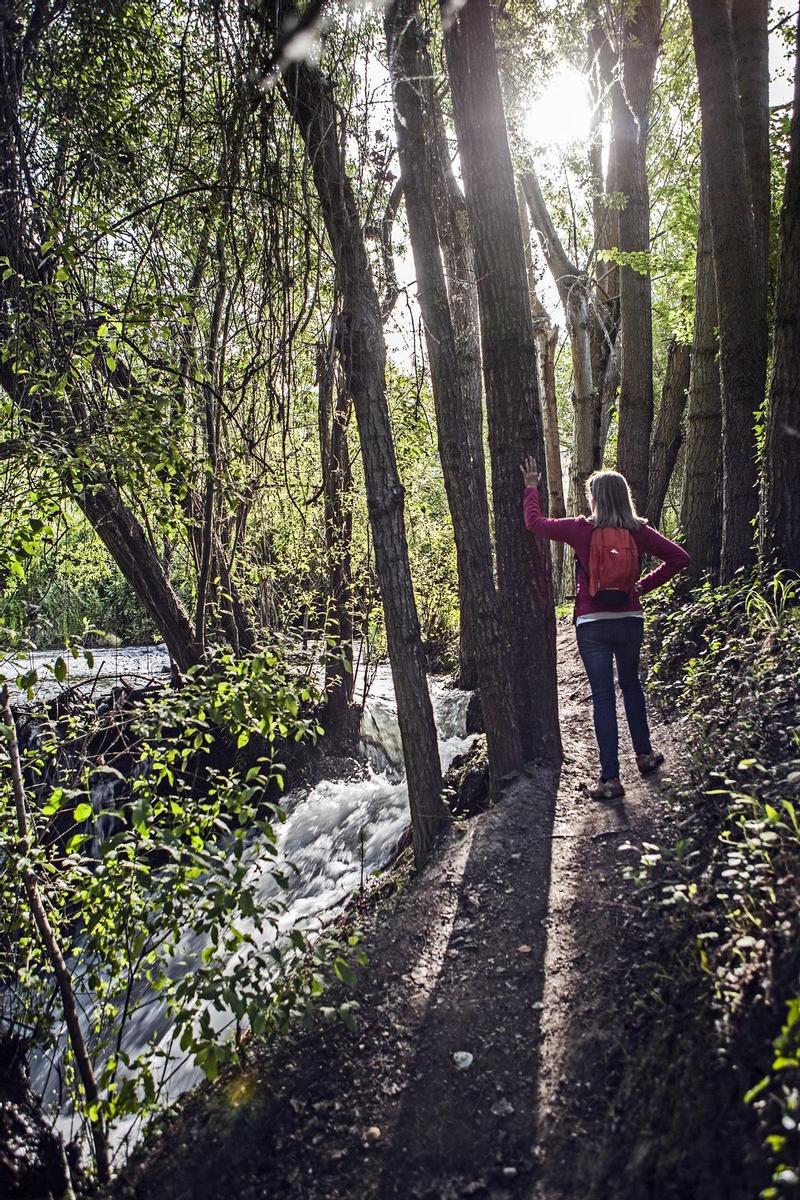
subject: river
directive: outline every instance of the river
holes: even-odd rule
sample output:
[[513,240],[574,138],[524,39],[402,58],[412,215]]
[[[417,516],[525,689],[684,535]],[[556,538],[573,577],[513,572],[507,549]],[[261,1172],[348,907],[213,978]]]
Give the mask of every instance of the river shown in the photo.
[[[320,929],[337,914],[364,877],[368,879],[390,859],[409,823],[408,802],[391,674],[387,665],[379,665],[369,685],[361,728],[365,767],[351,778],[324,780],[312,788],[302,787],[289,791],[283,803],[287,820],[277,826],[279,861],[291,866],[282,927],[287,930],[299,925],[307,930]],[[166,1008],[156,995],[140,994],[122,1040],[122,1049],[133,1058],[157,1047],[164,1057],[162,1097],[167,1104],[201,1080],[202,1074],[177,1047]],[[442,770],[473,741],[464,731],[470,693],[449,687],[446,678],[432,677],[429,684],[438,733]],[[98,695],[112,682],[162,677],[168,666],[166,655],[158,647],[133,647],[97,652],[95,663]],[[32,1061],[32,1082],[67,1140],[79,1134],[69,1103],[59,1108],[60,1095],[58,1065],[49,1057],[40,1056]],[[118,1156],[124,1156],[141,1134],[139,1121],[118,1122],[112,1137]],[[54,681],[46,669],[56,656],[39,651],[27,667],[36,666],[42,675],[39,698],[52,694]],[[253,844],[253,870],[263,897],[279,891],[271,872],[260,870],[258,843]],[[183,971],[199,960],[205,941],[195,936],[184,939],[180,955]],[[213,1013],[214,1026],[222,1031],[231,1022],[227,1013]],[[87,667],[73,663],[72,683]],[[364,682],[360,674],[356,679],[358,696],[362,694]]]

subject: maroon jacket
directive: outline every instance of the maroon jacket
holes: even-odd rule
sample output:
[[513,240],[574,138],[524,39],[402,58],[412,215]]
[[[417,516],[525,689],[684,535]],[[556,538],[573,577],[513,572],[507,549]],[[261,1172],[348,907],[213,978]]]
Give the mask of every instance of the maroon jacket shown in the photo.
[[[589,594],[589,560],[591,536],[594,529],[594,523],[585,516],[558,519],[545,517],[541,512],[538,488],[526,487],[524,498],[524,516],[526,529],[549,540],[562,541],[573,548],[581,568],[576,573],[577,580],[575,610],[575,617],[608,611],[608,606],[592,599]],[[671,578],[688,564],[689,556],[683,548],[661,535],[645,523],[638,532],[632,533],[640,558],[647,555],[660,559],[662,564],[640,579],[638,587],[638,594],[625,605],[616,608],[615,612],[642,613],[639,597],[653,590]]]

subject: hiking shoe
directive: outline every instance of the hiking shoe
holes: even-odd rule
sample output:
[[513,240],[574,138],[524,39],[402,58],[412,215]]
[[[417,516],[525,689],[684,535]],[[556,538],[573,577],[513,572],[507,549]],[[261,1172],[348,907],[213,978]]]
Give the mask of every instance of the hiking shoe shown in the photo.
[[656,770],[664,763],[665,759],[663,753],[657,752],[635,756],[639,771],[642,776],[648,775]]
[[606,781],[600,780],[598,784],[589,790],[589,794],[591,798],[601,800],[612,800],[620,798],[625,795],[624,789],[619,779]]

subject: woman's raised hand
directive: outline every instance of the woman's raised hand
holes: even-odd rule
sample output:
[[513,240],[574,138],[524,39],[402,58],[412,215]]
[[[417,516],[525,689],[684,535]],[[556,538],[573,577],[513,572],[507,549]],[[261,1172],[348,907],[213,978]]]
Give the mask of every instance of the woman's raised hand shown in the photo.
[[538,487],[541,481],[541,473],[539,472],[535,458],[528,456],[524,460],[520,467],[526,487]]

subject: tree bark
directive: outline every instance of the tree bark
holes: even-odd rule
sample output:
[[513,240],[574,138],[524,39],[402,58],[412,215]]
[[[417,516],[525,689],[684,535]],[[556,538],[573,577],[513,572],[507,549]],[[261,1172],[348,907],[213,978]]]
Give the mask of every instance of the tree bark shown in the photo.
[[670,343],[660,405],[653,433],[648,495],[645,514],[653,525],[658,526],[661,519],[664,502],[683,438],[682,422],[690,379],[690,349],[687,344],[679,343],[673,338]]
[[203,649],[196,637],[190,619],[164,572],[161,561],[141,525],[124,503],[118,491],[109,480],[91,476],[75,496],[76,501],[134,591],[163,637],[173,663],[182,673],[203,660]]
[[719,312],[721,382],[722,386],[723,517],[720,577],[728,581],[739,568],[752,564],[755,555],[752,525],[757,512],[755,415],[764,401],[767,339],[766,317],[759,289],[753,286],[759,276],[755,227],[741,117],[732,26],[727,6],[714,0],[689,0],[700,95],[702,133],[706,148],[710,218]]
[[[660,0],[639,0],[624,24],[621,54],[622,76],[614,86],[612,96],[615,142],[616,188],[627,200],[619,212],[619,251],[624,254],[650,254],[649,197],[646,162],[648,115],[660,35]],[[647,499],[650,440],[653,416],[652,304],[649,268],[620,264],[620,313],[622,346],[617,455],[619,470],[626,476],[637,504],[644,505]]]
[[700,196],[696,262],[695,313],[691,359],[681,516],[684,544],[691,558],[688,570],[692,579],[697,580],[708,574],[715,581],[719,576],[722,529],[722,413],[717,331],[718,319],[716,282],[713,259],[706,173],[706,155],[704,145],[701,151]]
[[740,110],[755,231],[755,252],[757,273],[753,285],[766,314],[767,307],[770,206],[769,66],[769,0],[732,0],[731,11]]
[[499,592],[505,627],[515,649],[514,698],[526,757],[538,756],[553,759],[560,755],[555,668],[555,623],[549,546],[526,533],[521,515],[522,485],[519,464],[527,453],[544,462],[543,430],[536,377],[536,361],[521,232],[488,0],[468,0],[459,10],[445,14],[445,46],[478,284],[483,365],[488,419]]
[[459,578],[465,582],[461,593],[467,609],[467,626],[473,633],[493,792],[499,790],[501,779],[522,765],[522,753],[512,695],[509,655],[493,578],[491,545],[483,473],[475,471],[470,454],[470,439],[458,365],[458,351],[438,241],[435,201],[434,150],[426,133],[432,122],[419,81],[430,68],[420,53],[424,44],[416,0],[395,0],[387,6],[385,24],[395,108],[395,125],[410,237],[416,272],[418,297],[424,325],[435,402],[439,451],[454,531]]
[[[593,469],[599,469],[602,465],[606,438],[603,433],[603,402],[608,408],[615,401],[617,372],[610,364],[615,351],[619,329],[620,308],[619,291],[620,282],[619,267],[604,256],[619,243],[619,211],[611,201],[615,188],[616,173],[613,110],[611,114],[607,171],[603,174],[602,131],[605,99],[612,91],[615,59],[606,34],[599,21],[591,27],[588,39],[589,66],[588,79],[592,108],[589,154],[589,163],[592,193],[594,268],[595,281],[592,295],[591,346],[592,376],[597,397],[596,404],[599,411],[598,436]],[[614,390],[610,396],[605,394],[607,388],[614,381]],[[587,503],[583,495],[579,511],[583,511]]]
[[214,547],[214,570],[220,582],[221,622],[226,637],[236,655],[252,653],[257,649],[258,637],[254,624],[242,600],[236,584],[230,573],[228,554],[220,538],[215,536]]
[[[385,386],[385,346],[380,310],[354,194],[347,172],[338,113],[332,97],[332,85],[319,69],[304,63],[290,64],[283,79],[283,97],[305,145],[334,257],[342,302],[339,341],[349,394],[353,400],[359,430],[369,514],[385,617],[387,638],[407,777],[415,858],[420,866],[430,854],[437,831],[448,817],[441,796],[441,771],[433,712],[427,685],[426,666],[412,584],[403,518],[404,492],[397,470]],[[284,18],[296,19],[297,9],[276,0],[273,7],[275,29],[280,29]]]
[[[473,251],[469,233],[465,200],[453,171],[440,102],[426,39],[423,35],[418,44],[420,71],[417,85],[430,127],[432,141],[428,138],[431,159],[438,237],[443,259],[453,335],[455,339],[464,429],[468,447],[470,468],[476,482],[475,501],[480,511],[476,518],[489,526],[489,515],[483,433],[482,385],[478,304]],[[477,687],[478,632],[471,628],[466,617],[471,608],[466,592],[470,585],[467,577],[459,576],[459,587],[461,615],[459,683],[468,690]]]
[[348,709],[353,697],[353,628],[352,607],[353,587],[351,553],[352,518],[352,479],[346,433],[349,414],[349,398],[342,381],[337,379],[334,332],[330,347],[322,347],[318,363],[319,433],[322,478],[328,591],[325,630],[328,643],[325,656],[326,731],[335,735],[344,728]]
[[[765,445],[761,521],[761,554],[765,562],[800,574],[800,396],[800,56],[795,68],[794,105],[790,137],[790,150],[781,212],[773,342],[773,363]],[[796,45],[800,48],[800,19],[799,15]]]
[[593,368],[592,326],[587,279],[569,259],[554,226],[534,172],[528,171],[522,177],[522,185],[533,222],[549,269],[558,289],[566,319],[573,367],[572,381],[573,441],[569,493],[569,510],[575,514],[588,513],[586,482],[599,461],[600,425],[599,395],[594,385]]
[[[538,297],[530,237],[530,216],[523,188],[520,182],[517,187],[518,205],[529,290],[536,354],[537,376],[542,412],[549,516],[560,518],[566,514],[563,484],[555,375],[555,353],[558,331]],[[551,545],[555,597],[557,602],[562,602],[565,591],[565,544],[554,540]]]

